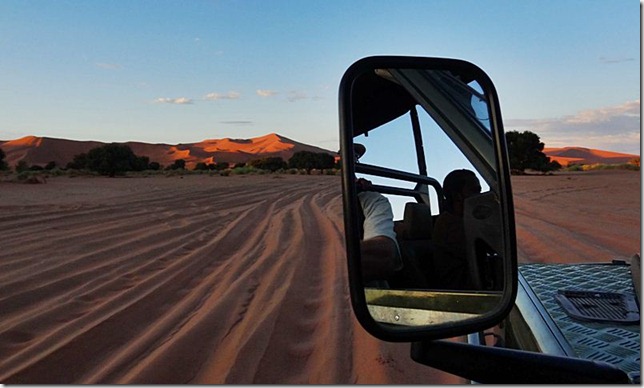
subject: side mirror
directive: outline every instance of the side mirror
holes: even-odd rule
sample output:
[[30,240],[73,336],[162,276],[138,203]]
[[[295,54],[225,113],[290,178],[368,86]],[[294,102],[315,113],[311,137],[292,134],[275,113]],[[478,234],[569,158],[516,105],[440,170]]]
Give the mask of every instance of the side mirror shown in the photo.
[[[494,326],[509,313],[517,292],[516,242],[508,159],[498,99],[493,83],[481,69],[465,61],[448,59],[405,57],[369,57],[355,62],[345,73],[340,84],[339,101],[344,221],[351,296],[354,312],[365,329],[378,338],[390,341],[418,341],[460,336]],[[372,196],[384,196],[391,206],[392,218],[387,225],[395,230],[389,237],[395,248],[391,265],[383,262],[392,258],[384,254],[375,257],[366,247],[370,238],[363,238],[368,216],[363,211],[365,192]],[[454,189],[453,183],[443,188],[443,180],[451,170],[469,170],[470,189]]]

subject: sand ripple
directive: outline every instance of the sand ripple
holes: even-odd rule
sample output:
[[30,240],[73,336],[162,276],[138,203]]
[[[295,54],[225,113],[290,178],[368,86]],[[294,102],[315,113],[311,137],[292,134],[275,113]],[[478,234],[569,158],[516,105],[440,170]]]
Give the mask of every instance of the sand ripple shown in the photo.
[[[0,254],[0,383],[425,383],[433,384],[462,382],[456,377],[416,364],[409,359],[409,345],[380,342],[367,334],[356,321],[350,307],[346,275],[339,177],[278,176],[232,177],[187,176],[167,178],[106,179],[55,178],[42,185],[1,184],[0,189],[0,229],[3,233]],[[640,173],[622,171],[513,178],[520,261],[551,262],[605,261],[638,253],[640,245]]]
[[413,363],[408,357],[408,344],[389,344],[373,339],[360,328],[351,313],[345,269],[339,177],[282,176],[278,177],[191,177],[119,179],[52,179],[45,185],[3,185],[0,221],[4,241],[0,255],[0,381],[4,383],[424,383],[457,382],[457,378]]

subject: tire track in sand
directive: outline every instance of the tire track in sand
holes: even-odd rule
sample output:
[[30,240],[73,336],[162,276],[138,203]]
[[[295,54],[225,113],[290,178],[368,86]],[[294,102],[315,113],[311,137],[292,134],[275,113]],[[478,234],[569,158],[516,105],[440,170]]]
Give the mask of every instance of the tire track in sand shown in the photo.
[[[408,360],[408,351],[397,344],[385,344],[366,335],[352,316],[348,297],[339,178],[322,176],[238,177],[187,177],[182,180],[145,179],[95,181],[119,193],[119,185],[127,185],[123,195],[101,195],[91,190],[76,203],[56,195],[69,182],[52,180],[46,185],[30,187],[29,206],[3,204],[0,229],[11,231],[11,238],[4,240],[0,258],[0,351],[0,383],[297,383],[347,383],[369,381],[430,382],[444,380],[437,374]],[[409,368],[413,372],[408,378],[397,372]],[[90,180],[74,185],[92,184]]]

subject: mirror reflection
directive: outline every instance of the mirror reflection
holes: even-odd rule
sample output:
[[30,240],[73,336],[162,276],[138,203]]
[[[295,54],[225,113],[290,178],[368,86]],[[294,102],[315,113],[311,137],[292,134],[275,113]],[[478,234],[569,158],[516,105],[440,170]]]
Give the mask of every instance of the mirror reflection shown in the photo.
[[359,212],[361,266],[369,312],[376,321],[394,325],[419,326],[450,323],[475,318],[493,311],[502,298],[504,276],[502,218],[498,196],[496,162],[493,141],[493,127],[485,91],[479,82],[469,74],[450,71],[419,69],[378,69],[355,80],[351,95],[354,144],[355,180]]

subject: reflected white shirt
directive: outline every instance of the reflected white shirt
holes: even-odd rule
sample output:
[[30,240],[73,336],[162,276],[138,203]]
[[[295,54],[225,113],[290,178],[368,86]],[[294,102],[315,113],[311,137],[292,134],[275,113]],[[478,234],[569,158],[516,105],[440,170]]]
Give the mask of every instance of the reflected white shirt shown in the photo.
[[368,191],[358,192],[358,198],[362,208],[365,218],[363,225],[364,233],[363,240],[367,240],[379,236],[385,236],[390,238],[394,243],[398,252],[398,258],[400,258],[400,250],[398,246],[394,229],[393,214],[391,206],[387,198],[378,192]]

